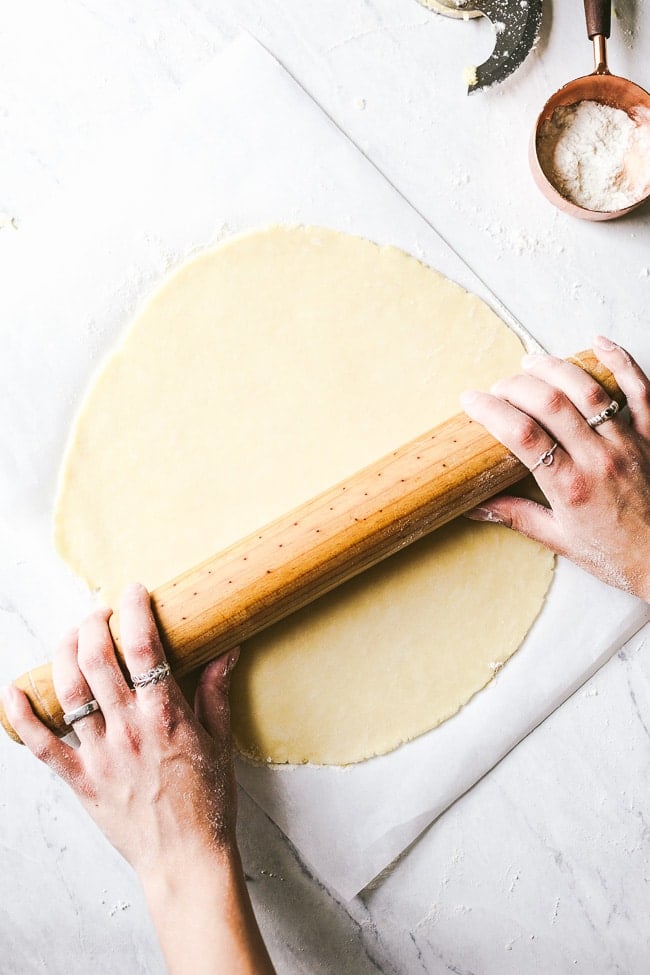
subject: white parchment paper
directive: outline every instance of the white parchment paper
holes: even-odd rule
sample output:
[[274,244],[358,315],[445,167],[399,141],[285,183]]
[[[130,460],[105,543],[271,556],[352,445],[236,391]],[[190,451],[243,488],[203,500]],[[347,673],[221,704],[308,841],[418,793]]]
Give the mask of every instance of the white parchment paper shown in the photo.
[[[59,463],[73,414],[104,352],[114,344],[145,296],[171,267],[230,232],[274,222],[322,224],[401,246],[486,299],[509,319],[485,286],[268,53],[252,39],[244,36],[134,132],[114,133],[55,200],[43,206],[39,224],[21,226],[20,233],[0,234],[1,342],[0,499],[3,567],[15,590],[19,566],[25,592],[37,582],[45,597],[34,630],[50,638],[45,618],[60,621],[80,603],[80,591],[52,551],[49,523]],[[568,564],[560,564],[546,606],[524,646],[490,685],[446,724],[391,754],[347,769],[267,768],[238,763],[239,782],[289,836],[312,869],[347,899],[355,895],[417,837],[419,833],[565,699],[647,619],[646,605],[606,588]],[[1,664],[6,680],[39,661],[14,644]]]

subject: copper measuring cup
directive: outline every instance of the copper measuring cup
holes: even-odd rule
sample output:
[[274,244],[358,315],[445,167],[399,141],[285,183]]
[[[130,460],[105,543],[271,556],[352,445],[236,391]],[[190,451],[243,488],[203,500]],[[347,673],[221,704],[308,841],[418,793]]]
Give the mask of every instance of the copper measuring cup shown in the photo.
[[611,74],[607,61],[607,42],[611,29],[611,0],[584,0],[584,4],[588,37],[593,42],[595,70],[590,74],[571,81],[558,90],[546,103],[537,120],[530,145],[529,158],[531,169],[536,183],[548,200],[561,210],[573,216],[592,221],[608,220],[624,215],[639,206],[650,198],[650,171],[648,175],[648,192],[630,205],[623,208],[609,211],[593,210],[580,206],[564,197],[548,178],[542,169],[538,155],[538,141],[543,123],[550,119],[556,109],[561,106],[570,106],[582,101],[597,102],[625,111],[636,124],[650,127],[650,93],[630,80]]

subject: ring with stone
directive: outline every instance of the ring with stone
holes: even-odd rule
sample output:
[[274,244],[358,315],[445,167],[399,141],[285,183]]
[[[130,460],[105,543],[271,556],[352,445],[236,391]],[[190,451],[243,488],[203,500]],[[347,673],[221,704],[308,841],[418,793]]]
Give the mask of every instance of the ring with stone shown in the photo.
[[613,418],[619,411],[619,403],[612,399],[611,403],[600,412],[587,420],[587,425],[593,429]]

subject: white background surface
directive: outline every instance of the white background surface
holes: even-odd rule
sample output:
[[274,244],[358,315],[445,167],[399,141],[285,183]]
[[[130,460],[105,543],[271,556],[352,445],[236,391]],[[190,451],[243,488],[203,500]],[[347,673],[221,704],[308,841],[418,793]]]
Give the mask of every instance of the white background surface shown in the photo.
[[[0,245],[38,219],[49,196],[72,181],[84,156],[106,137],[112,140],[186,81],[244,26],[260,38],[550,350],[565,353],[587,345],[595,328],[625,340],[647,366],[650,362],[646,314],[650,289],[647,209],[617,224],[577,224],[554,212],[534,189],[525,163],[529,129],[544,100],[562,81],[591,67],[579,3],[547,8],[538,52],[503,87],[467,100],[459,77],[464,64],[481,59],[491,46],[487,26],[442,20],[412,1],[365,3],[164,3],[145,4],[24,3],[7,18],[0,37],[0,210],[16,217],[19,230],[4,228]],[[285,972],[644,972],[648,953],[648,740],[650,663],[642,634],[439,821],[375,889],[345,908],[306,873],[280,834],[247,799],[242,802],[241,833],[251,890],[278,968]],[[136,884],[58,784],[6,743],[2,747],[0,948],[6,972],[162,971]],[[39,616],[38,580],[21,578],[20,565],[3,561],[0,594],[3,637],[24,645],[27,666],[42,657],[41,638],[51,625]],[[646,85],[650,40],[647,3],[626,4],[611,50],[612,67]],[[11,322],[1,320],[2,341],[10,339]]]

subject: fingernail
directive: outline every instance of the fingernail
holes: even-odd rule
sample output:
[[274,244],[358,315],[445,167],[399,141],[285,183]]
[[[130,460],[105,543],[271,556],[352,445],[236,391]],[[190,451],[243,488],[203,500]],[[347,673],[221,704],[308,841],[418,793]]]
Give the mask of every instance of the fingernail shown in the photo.
[[528,353],[522,357],[521,364],[522,368],[526,369],[529,368],[533,368],[545,359],[550,358],[544,353],[538,352],[536,353]]
[[238,661],[240,653],[240,648],[236,647],[228,653],[226,664],[224,671],[224,676],[228,676],[234,669]]
[[477,399],[479,395],[477,391],[473,390],[466,390],[461,393],[460,398],[461,406],[470,405],[474,403]]
[[138,581],[134,581],[126,585],[123,590],[122,595],[128,597],[135,597],[139,598],[145,595],[149,597],[149,592],[143,584]]
[[502,524],[504,523],[493,510],[483,507],[478,507],[465,513],[464,516],[468,519],[483,522],[488,522],[496,524]]
[[619,347],[615,343],[606,336],[599,335],[594,339],[593,344],[598,348],[605,351],[611,351]]

